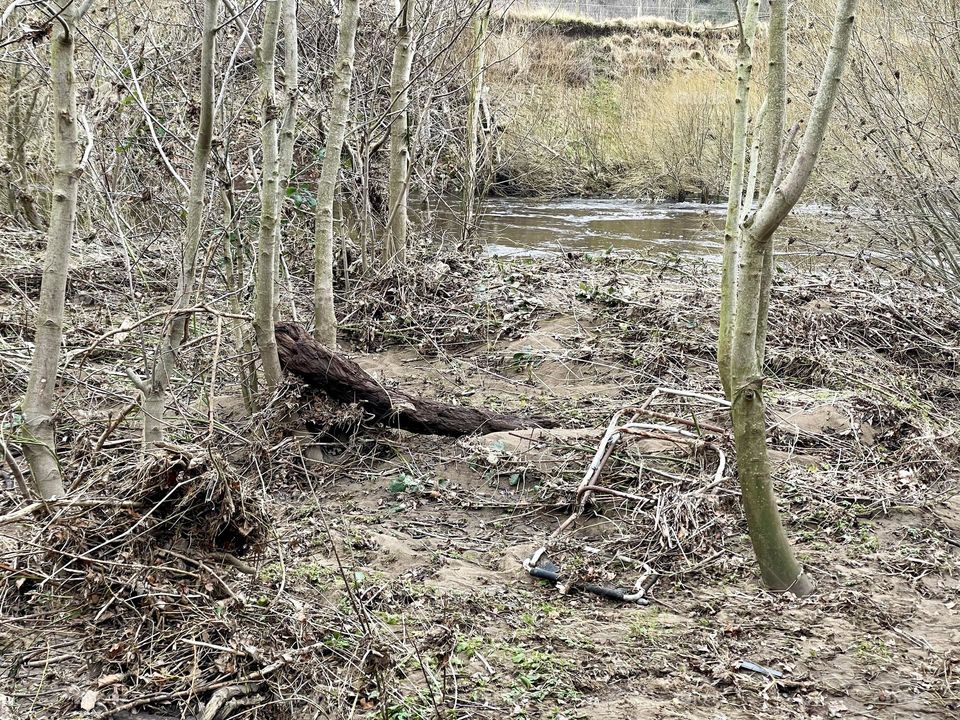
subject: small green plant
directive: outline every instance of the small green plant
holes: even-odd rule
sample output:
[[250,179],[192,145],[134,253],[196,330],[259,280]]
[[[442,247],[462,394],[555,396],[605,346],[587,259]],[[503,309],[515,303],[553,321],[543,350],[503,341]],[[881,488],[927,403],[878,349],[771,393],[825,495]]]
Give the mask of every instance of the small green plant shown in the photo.
[[418,492],[423,488],[418,480],[411,475],[401,472],[389,483],[388,490],[392,493],[397,494],[407,492]]
[[892,656],[892,649],[881,639],[864,639],[856,645],[856,654],[858,661],[865,665],[876,666],[886,665]]
[[259,571],[258,576],[261,581],[271,583],[280,581],[283,575],[283,566],[279,563],[270,563],[263,566]]
[[869,553],[874,553],[880,550],[880,538],[868,527],[863,527],[860,531],[858,539],[858,543],[863,551]]
[[[456,644],[455,651],[458,656],[462,656],[466,659],[470,659],[474,657],[480,648],[484,643],[484,639],[480,636],[471,636],[460,639]],[[462,660],[459,662],[462,664]]]
[[650,611],[641,611],[636,613],[629,624],[628,631],[630,638],[640,641],[644,644],[653,644],[662,636],[664,632],[659,620],[657,612],[654,609]]
[[329,567],[315,563],[308,563],[303,564],[287,568],[288,577],[303,580],[316,587],[323,589],[331,588],[337,575],[335,570]]

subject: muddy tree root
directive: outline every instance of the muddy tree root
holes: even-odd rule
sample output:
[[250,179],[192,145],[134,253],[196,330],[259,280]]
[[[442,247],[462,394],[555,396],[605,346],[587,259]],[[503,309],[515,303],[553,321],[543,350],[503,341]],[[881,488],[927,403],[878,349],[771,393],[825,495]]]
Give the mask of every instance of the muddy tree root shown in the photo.
[[303,380],[310,388],[323,393],[335,401],[342,403],[359,403],[378,421],[390,426],[415,433],[457,437],[477,433],[489,433],[537,427],[545,428],[556,427],[556,423],[546,418],[524,418],[490,412],[482,409],[450,405],[410,395],[398,390],[387,390],[356,363],[344,355],[331,351],[312,337],[306,330],[294,323],[278,323],[275,331],[281,367]]

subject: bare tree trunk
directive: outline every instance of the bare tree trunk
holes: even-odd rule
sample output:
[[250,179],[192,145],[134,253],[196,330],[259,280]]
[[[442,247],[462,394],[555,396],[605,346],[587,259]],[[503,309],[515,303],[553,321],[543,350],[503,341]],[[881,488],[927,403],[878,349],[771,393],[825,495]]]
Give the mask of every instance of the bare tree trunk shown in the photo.
[[76,220],[78,185],[81,168],[78,158],[76,79],[74,64],[76,15],[71,0],[59,0],[59,22],[53,24],[50,55],[51,99],[55,160],[51,215],[29,381],[23,404],[24,434],[24,453],[31,469],[35,488],[42,498],[50,499],[64,495],[64,478],[56,453],[53,403],[57,380],[64,311],[65,291],[70,253]]
[[390,164],[388,186],[388,226],[384,246],[384,261],[388,263],[395,261],[404,262],[407,240],[409,176],[410,172],[409,103],[409,87],[414,51],[414,46],[411,29],[411,22],[416,0],[400,0],[401,4],[398,19],[397,42],[394,54],[390,85],[391,91]]
[[724,233],[718,360],[722,385],[728,399],[732,398],[731,371],[732,320],[733,304],[736,293],[736,269],[738,260],[740,236],[738,230],[740,219],[743,187],[746,174],[747,148],[747,122],[754,49],[760,4],[759,0],[750,0],[742,23],[737,62],[737,85],[733,118],[733,144],[731,163],[728,206]]
[[336,183],[341,164],[341,159],[349,111],[354,67],[355,39],[359,16],[359,0],[343,0],[341,11],[330,115],[321,174],[318,184],[315,241],[315,338],[333,351],[337,346],[337,324],[334,309],[333,280],[333,246],[334,240],[333,217]]
[[299,102],[299,62],[298,41],[297,0],[283,0],[283,17],[284,57],[283,80],[285,100],[283,121],[280,130],[279,149],[280,177],[282,189],[285,191],[289,184],[292,170],[296,130],[296,118]]
[[[239,316],[242,310],[239,295],[243,279],[242,250],[239,231],[237,226],[232,187],[228,186],[222,193],[225,235],[223,242],[224,275],[229,295],[229,306],[232,314]],[[239,382],[245,409],[251,413],[255,410],[255,385],[256,373],[247,371],[248,363],[244,360],[240,364],[240,373]],[[244,332],[244,322],[238,318],[230,319],[229,326],[237,349],[242,351],[244,358],[252,357],[252,348],[249,338]]]
[[266,0],[264,22],[260,46],[257,51],[258,68],[260,73],[262,104],[262,172],[260,228],[256,268],[254,328],[267,386],[272,389],[280,382],[281,372],[274,333],[274,286],[277,261],[276,244],[280,175],[278,140],[279,111],[275,81],[276,48],[282,0]]
[[[296,121],[299,103],[299,64],[297,0],[283,0],[282,17],[284,48],[283,86],[284,90],[284,112],[279,134],[280,187],[278,198],[278,216],[284,200],[291,180],[296,134]],[[282,233],[278,222],[277,228],[276,253],[277,257],[276,278],[280,277],[281,260],[283,255]],[[278,321],[280,312],[280,283],[276,281],[274,292],[274,319]]]
[[166,396],[176,364],[176,354],[186,335],[188,316],[178,312],[192,305],[196,280],[198,255],[204,216],[204,200],[207,167],[210,155],[213,133],[214,95],[214,62],[219,0],[206,0],[203,21],[200,68],[200,112],[186,212],[186,230],[177,289],[171,308],[171,317],[164,330],[158,354],[154,360],[151,378],[139,386],[142,394],[143,426],[143,441],[145,450],[155,448],[164,438],[165,426]]
[[[817,94],[798,153],[787,176],[767,193],[758,211],[745,219],[738,230],[739,259],[736,266],[724,266],[725,275],[738,274],[732,286],[724,284],[725,301],[733,313],[726,321],[732,324],[730,341],[729,376],[725,384],[731,394],[737,463],[745,511],[751,539],[764,581],[772,589],[802,596],[812,592],[814,585],[797,562],[783,528],[772,483],[766,444],[766,431],[762,390],[763,382],[762,353],[758,348],[761,323],[766,321],[761,308],[768,306],[770,286],[763,277],[774,233],[799,199],[808,181],[823,142],[831,112],[836,99],[852,35],[857,0],[839,0],[830,48]],[[778,53],[777,44],[785,39],[786,23],[777,22],[777,31],[781,37],[771,41],[772,51]],[[742,191],[742,186],[730,186],[731,206]],[[778,93],[779,78],[771,78],[771,89]],[[735,138],[734,160],[742,141]],[[779,98],[772,98],[776,115]]]
[[360,192],[361,196],[360,206],[361,210],[360,240],[361,272],[365,275],[373,263],[373,259],[376,236],[376,224],[371,199],[371,144],[368,130],[364,130],[362,141],[362,153],[357,153],[360,160],[361,182]]
[[[22,85],[25,79],[20,63],[14,63],[10,78],[8,101],[8,111],[6,131],[6,162],[3,170],[5,177],[7,210],[13,219],[17,219],[20,194],[19,184],[23,181],[25,173],[24,150],[24,127],[22,107]],[[36,229],[40,229],[34,213],[34,217],[27,216],[28,222]]]
[[465,132],[464,181],[463,186],[463,220],[462,237],[464,241],[473,227],[477,192],[478,147],[480,110],[485,71],[485,48],[487,28],[492,2],[488,0],[485,7],[478,8],[473,23],[473,40],[474,46],[467,88],[467,114]]
[[[759,196],[762,203],[773,189],[782,149],[784,124],[786,113],[786,73],[787,53],[786,30],[788,26],[788,0],[770,0],[768,79],[767,83],[766,116],[761,130],[760,157]],[[756,347],[760,368],[764,365],[769,310],[774,264],[773,242],[765,250]]]
[[18,161],[16,149],[21,132],[21,102],[19,88],[22,82],[22,71],[19,63],[15,63],[11,71],[8,94],[7,119],[5,137],[5,165],[3,169],[5,189],[5,205],[8,213],[15,221],[18,215],[17,208],[17,195],[18,191],[16,179],[18,172]]
[[[7,198],[7,210],[14,219],[21,213],[29,225],[36,230],[44,232],[47,228],[37,209],[35,198],[25,187],[29,184],[26,159],[26,146],[36,124],[34,113],[41,93],[23,87],[30,74],[29,70],[24,74],[20,64],[15,62],[11,76],[9,94],[9,111],[6,138],[6,162],[2,172],[6,176]],[[26,94],[30,99],[26,106],[23,99]]]

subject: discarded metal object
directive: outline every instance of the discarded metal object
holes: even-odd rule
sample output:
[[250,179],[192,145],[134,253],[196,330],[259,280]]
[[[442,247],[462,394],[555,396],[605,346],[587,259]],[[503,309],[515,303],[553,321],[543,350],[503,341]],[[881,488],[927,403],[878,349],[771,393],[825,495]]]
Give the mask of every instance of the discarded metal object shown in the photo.
[[772,679],[780,679],[784,677],[782,672],[775,669],[762,666],[747,660],[742,659],[737,662],[735,670],[742,670],[762,675]]
[[[703,441],[702,432],[724,433],[722,428],[668,415],[648,410],[651,404],[658,395],[674,395],[705,400],[724,406],[729,404],[723,399],[657,387],[640,407],[630,406],[624,407],[613,415],[576,491],[573,510],[566,520],[547,538],[546,544],[522,563],[531,576],[562,584],[559,567],[545,556],[546,549],[559,535],[576,522],[586,509],[594,492],[608,493],[630,498],[628,494],[600,487],[599,478],[616,445],[628,436],[641,436],[690,444],[703,444],[717,452],[719,460],[717,472],[713,482],[698,492],[706,492],[721,484],[726,466],[726,455],[718,444]],[[646,573],[635,585],[632,591],[589,583],[580,583],[573,586],[599,596],[621,601],[650,604],[644,595],[656,581],[656,576],[648,565],[644,565]],[[638,418],[644,415],[674,423],[680,427],[663,424],[639,423]],[[624,423],[620,419],[628,413],[631,419]],[[683,428],[694,428],[695,432]]]
[[[605,586],[593,583],[573,583],[571,587],[602,597],[619,601],[646,605],[650,602],[645,596],[647,592],[659,578],[648,565],[644,565],[645,573],[636,583],[632,590]],[[542,546],[529,558],[524,561],[524,567],[533,577],[544,579],[559,584],[563,582],[559,567],[545,556],[546,548]]]

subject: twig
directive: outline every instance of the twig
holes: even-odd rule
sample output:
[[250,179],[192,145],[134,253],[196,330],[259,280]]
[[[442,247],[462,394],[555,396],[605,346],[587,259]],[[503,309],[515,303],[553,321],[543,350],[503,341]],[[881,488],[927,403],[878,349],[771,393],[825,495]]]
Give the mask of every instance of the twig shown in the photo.
[[578,489],[578,495],[579,495],[585,492],[597,492],[612,495],[623,498],[640,502],[644,502],[650,499],[633,494],[624,492],[598,485],[587,485]]
[[164,554],[172,556],[197,566],[204,570],[214,577],[223,588],[230,598],[240,603],[246,602],[241,596],[237,595],[225,580],[207,565],[201,561],[184,555],[172,550],[164,548],[158,548],[158,551]]
[[[123,409],[115,419],[110,422],[95,444],[92,452],[95,456],[101,449],[106,441],[128,414],[139,406],[139,400],[134,400]],[[128,378],[140,380],[134,375],[131,376],[132,370],[128,370]]]
[[256,672],[252,673],[243,680],[239,681],[234,679],[215,682],[194,686],[173,693],[158,693],[154,695],[142,697],[102,712],[94,717],[94,720],[106,720],[118,713],[155,703],[160,703],[185,697],[199,693],[237,685],[239,682],[250,683],[264,680],[281,668],[293,662],[298,658],[315,650],[327,647],[327,641],[321,641],[295,651],[284,653],[280,659]]
[[256,576],[257,572],[255,568],[231,554],[223,552],[218,552],[214,553],[209,556],[232,566],[242,573],[253,576]]
[[728,430],[715,425],[705,423],[669,415],[644,408],[629,409],[634,410],[639,414],[643,414],[660,419],[669,421],[699,430],[701,429],[720,434],[728,434]]
[[180,309],[173,311],[169,308],[150,314],[131,324],[112,329],[104,333],[93,341],[89,346],[71,351],[66,356],[64,364],[64,370],[73,359],[89,354],[105,340],[120,333],[127,333],[140,326],[155,319],[166,316],[184,315],[204,312],[219,317],[252,321],[252,317],[248,315],[224,312],[205,304],[193,307]]
[[18,464],[9,449],[4,439],[0,435],[0,445],[3,451],[4,459],[14,477],[17,484],[23,497],[27,499],[33,497]]
[[44,508],[58,508],[81,507],[93,508],[98,507],[133,508],[142,508],[144,504],[134,501],[126,501],[110,499],[83,499],[66,497],[52,500],[35,502],[25,506],[17,510],[0,517],[0,525],[17,521],[31,515]]
[[731,407],[731,403],[723,398],[692,392],[677,389],[665,388],[658,388],[658,394],[701,400],[715,404],[727,408]]
[[207,404],[208,416],[208,445],[212,445],[215,423],[215,416],[214,412],[216,383],[217,375],[219,365],[223,323],[223,319],[218,316],[217,320],[216,337],[211,367],[208,398]]

